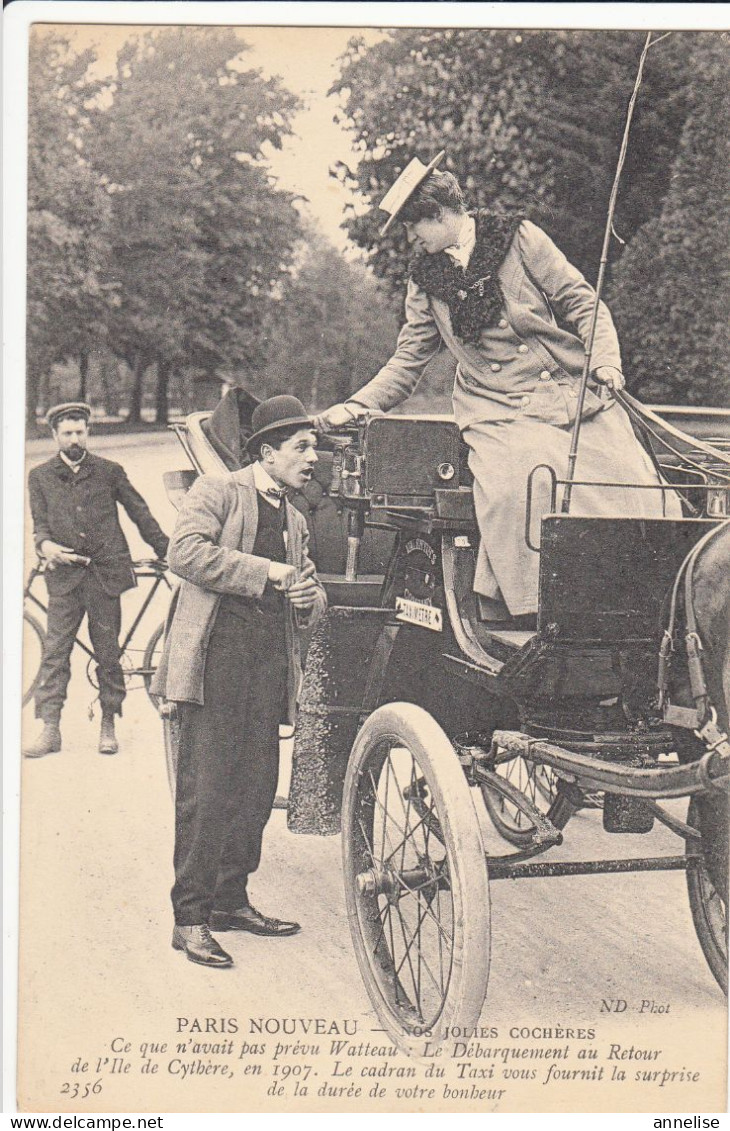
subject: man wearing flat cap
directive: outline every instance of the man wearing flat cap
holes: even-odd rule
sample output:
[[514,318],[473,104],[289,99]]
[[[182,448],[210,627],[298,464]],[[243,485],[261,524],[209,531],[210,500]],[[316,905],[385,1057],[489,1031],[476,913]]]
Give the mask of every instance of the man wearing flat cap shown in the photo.
[[30,471],[29,492],[36,550],[46,564],[45,576],[49,598],[46,641],[35,700],[35,713],[44,723],[41,734],[22,750],[26,757],[41,757],[61,750],[60,718],[70,675],[70,657],[77,631],[85,615],[96,661],[102,719],[99,752],[114,755],[118,749],[114,723],[126,692],[120,660],[121,593],[136,585],[129,548],[118,519],[118,504],[124,508],[158,558],[166,557],[168,539],[119,464],[93,454],[87,450],[91,409],[87,404],[74,402],[54,406],[45,416],[58,448],[57,455]]
[[313,424],[297,398],[281,394],[255,407],[247,448],[253,464],[223,477],[203,476],[195,482],[181,506],[169,550],[169,566],[182,579],[178,600],[169,620],[162,660],[151,689],[178,706],[179,752],[177,769],[173,904],[175,926],[171,945],[193,962],[213,967],[229,967],[233,960],[210,933],[210,929],[243,931],[274,937],[297,933],[298,923],[267,917],[255,909],[248,898],[248,878],[259,865],[263,832],[272,810],[278,774],[279,722],[292,721],[301,673],[299,629],[313,627],[326,609],[326,597],[308,553],[308,531],[303,517],[286,499],[286,489],[301,490],[311,478],[317,458]]

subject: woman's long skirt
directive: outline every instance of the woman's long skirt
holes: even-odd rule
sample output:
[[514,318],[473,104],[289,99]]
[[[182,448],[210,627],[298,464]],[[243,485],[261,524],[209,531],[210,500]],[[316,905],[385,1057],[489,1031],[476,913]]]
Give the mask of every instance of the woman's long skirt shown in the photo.
[[[537,611],[539,564],[539,553],[528,548],[525,532],[528,475],[538,463],[552,466],[558,479],[566,478],[572,430],[524,416],[509,421],[483,422],[468,426],[463,435],[470,449],[469,464],[474,476],[474,502],[481,537],[473,589],[490,600],[495,610],[505,605],[512,617]],[[661,481],[650,458],[634,434],[628,416],[620,406],[615,405],[582,422],[574,480],[590,484],[572,488],[570,514],[586,516],[636,518],[680,517],[682,511],[675,493],[656,489]],[[549,511],[548,475],[543,472],[536,478],[531,511],[532,542],[539,538],[539,516]],[[645,485],[654,489],[609,488],[592,485],[603,482]],[[556,509],[560,509],[562,492],[559,488]]]

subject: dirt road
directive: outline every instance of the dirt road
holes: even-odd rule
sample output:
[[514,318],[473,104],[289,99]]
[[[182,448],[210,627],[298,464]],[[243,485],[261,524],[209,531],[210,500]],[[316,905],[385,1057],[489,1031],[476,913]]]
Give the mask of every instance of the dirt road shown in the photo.
[[[87,713],[94,696],[78,656],[63,722],[64,752],[22,766],[20,1103],[24,1110],[113,1111],[244,1111],[290,1107],[350,1111],[347,1100],[268,1096],[263,1084],[238,1072],[232,1080],[204,1074],[182,1079],[167,1067],[172,1047],[195,1018],[236,1021],[237,1039],[255,1042],[260,1018],[279,1030],[283,1019],[325,1019],[329,1025],[356,1021],[361,1035],[384,1042],[354,960],[345,913],[338,838],[297,837],[288,832],[284,812],[275,811],[266,834],[262,866],[251,890],[264,912],[298,919],[304,928],[297,937],[272,941],[245,935],[224,937],[237,965],[227,972],[193,966],[170,949],[173,816],[166,778],[159,720],[142,689],[128,695],[119,729],[121,753],[105,759],[96,753],[98,709],[90,722]],[[492,977],[481,1023],[507,1041],[513,1028],[594,1028],[602,1056],[613,1041],[661,1049],[660,1063],[701,1072],[696,1085],[638,1086],[635,1095],[603,1083],[566,1085],[564,1091],[534,1081],[511,1088],[501,1102],[464,1102],[454,1110],[634,1110],[721,1111],[725,1085],[725,1003],[705,964],[693,931],[682,873],[538,880],[492,883]],[[148,436],[96,440],[97,452],[121,460],[164,527],[170,529],[175,515],[162,489],[161,472],[185,464],[172,437]],[[575,819],[561,853],[565,858],[679,852],[678,841],[662,830],[645,837],[611,837],[602,832],[599,813]],[[157,1071],[104,1075],[103,1090],[81,1102],[70,1093],[74,1083],[93,1082],[97,1059],[129,1044],[133,1056],[143,1043],[168,1046]],[[373,1110],[419,1110],[419,1105],[390,1093],[386,1101],[359,1100]],[[31,463],[46,457],[49,446],[34,443],[29,454]],[[618,1014],[607,1010],[607,1002],[626,1002]],[[86,1074],[72,1071],[74,1062],[89,1064]],[[162,604],[150,618],[150,629],[162,616]],[[126,594],[128,616],[138,595]],[[25,711],[24,725],[34,727],[31,711]]]

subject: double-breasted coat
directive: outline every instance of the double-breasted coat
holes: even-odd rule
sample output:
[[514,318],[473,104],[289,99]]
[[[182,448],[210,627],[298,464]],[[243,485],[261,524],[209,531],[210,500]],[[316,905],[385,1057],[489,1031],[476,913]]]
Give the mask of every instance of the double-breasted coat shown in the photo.
[[[406,318],[393,355],[372,380],[351,397],[349,401],[384,412],[412,394],[427,364],[443,344],[457,360],[453,397],[454,415],[470,450],[470,465],[475,477],[474,500],[481,539],[476,566],[474,590],[489,598],[503,600],[513,616],[536,611],[539,556],[525,544],[524,529],[527,478],[532,468],[541,463],[552,465],[559,479],[565,476],[595,296],[593,288],[540,228],[525,220],[519,227],[498,273],[505,304],[497,324],[484,329],[477,344],[466,343],[454,333],[447,303],[429,295],[411,279],[406,294]],[[659,481],[651,460],[636,439],[627,416],[602,386],[591,380],[585,402],[575,479],[656,487]],[[662,490],[580,487],[573,492],[572,513],[653,517],[679,508]],[[592,371],[604,366],[622,368],[618,340],[608,308],[600,303],[591,360]]]
[[[227,594],[256,599],[264,594],[270,561],[252,554],[257,532],[258,508],[252,465],[223,477],[203,476],[193,484],[180,509],[168,552],[169,566],[182,580],[176,601],[170,611],[162,659],[152,684],[153,692],[169,700],[203,704],[206,653],[221,596]],[[313,628],[326,610],[326,594],[318,580],[314,609],[304,616],[287,603],[286,634],[288,665],[286,721],[293,722],[302,669],[299,642],[300,630]],[[286,500],[287,562],[302,571],[312,565],[308,550],[309,535],[304,517]]]
[[30,471],[28,482],[35,546],[39,553],[43,541],[51,540],[91,559],[90,567],[79,564],[63,564],[44,574],[49,592],[56,594],[69,593],[80,584],[90,568],[108,596],[117,596],[135,585],[130,551],[119,521],[118,503],[124,508],[144,539],[161,559],[166,556],[168,539],[150,512],[143,498],[130,482],[123,466],[87,451],[78,471],[74,472],[58,454]]

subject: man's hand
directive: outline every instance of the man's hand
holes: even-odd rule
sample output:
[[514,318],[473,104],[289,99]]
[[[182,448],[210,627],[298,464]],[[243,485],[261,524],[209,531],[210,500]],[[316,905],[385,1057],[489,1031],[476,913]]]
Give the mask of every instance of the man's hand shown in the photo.
[[67,564],[81,564],[88,565],[90,559],[77,553],[71,548],[63,546],[50,540],[46,540],[40,545],[41,554],[46,560],[47,568],[51,570],[60,565]]
[[622,373],[618,368],[611,366],[603,366],[596,369],[593,374],[595,379],[598,383],[606,386],[609,390],[614,391],[623,389],[625,385],[625,380]]
[[268,575],[268,579],[274,588],[280,591],[288,591],[297,582],[297,571],[295,566],[285,563],[271,561],[269,566]]
[[345,425],[351,425],[363,416],[368,410],[363,406],[351,402],[347,404],[336,404],[313,418],[315,428],[318,432],[327,433]]
[[295,608],[303,612],[307,612],[311,610],[315,604],[317,592],[317,585],[308,570],[306,575],[302,575],[286,592],[286,597]]

